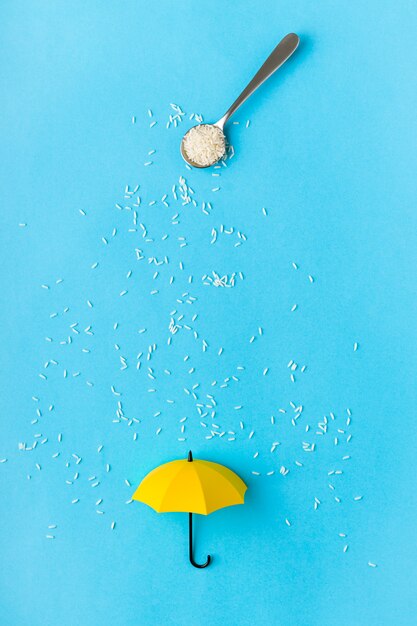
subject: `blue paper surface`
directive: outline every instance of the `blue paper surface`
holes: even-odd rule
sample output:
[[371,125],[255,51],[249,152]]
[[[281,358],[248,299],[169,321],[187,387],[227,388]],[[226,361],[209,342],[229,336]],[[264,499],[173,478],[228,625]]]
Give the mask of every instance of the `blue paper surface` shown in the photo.
[[[9,626],[137,625],[410,626],[416,623],[415,560],[416,322],[416,49],[417,6],[409,1],[329,2],[164,2],[4,2],[0,8],[2,27],[2,211],[2,418],[0,422],[0,485],[1,518],[0,623]],[[213,564],[197,572],[187,561],[187,515],[160,515],[138,503],[127,504],[139,480],[157,464],[185,456],[191,447],[194,456],[224,463],[237,472],[249,486],[245,505],[195,519],[196,561],[213,554]],[[239,110],[227,132],[236,154],[222,170],[187,171],[178,149],[193,112],[215,122],[224,112],[283,35],[293,31],[301,36],[301,46],[292,59]],[[197,206],[174,200],[171,189],[183,176],[193,191]],[[166,129],[172,102],[183,108],[184,122]],[[235,276],[234,287],[214,287],[204,276]],[[134,224],[136,195],[143,199]],[[173,335],[169,328],[171,317],[179,328]]]

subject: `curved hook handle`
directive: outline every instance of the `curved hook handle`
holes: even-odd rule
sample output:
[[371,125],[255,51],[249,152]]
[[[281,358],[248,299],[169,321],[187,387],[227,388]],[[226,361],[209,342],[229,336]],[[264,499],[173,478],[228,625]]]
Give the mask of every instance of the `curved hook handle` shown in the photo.
[[190,553],[190,561],[193,566],[197,568],[204,568],[206,567],[210,564],[211,560],[211,556],[209,554],[207,557],[207,561],[203,564],[199,564],[195,562],[192,555]]
[[191,564],[195,567],[201,569],[206,567],[210,564],[211,560],[211,556],[209,554],[207,557],[207,561],[203,564],[197,564],[193,557],[193,542],[192,519],[192,513],[189,513],[189,559]]

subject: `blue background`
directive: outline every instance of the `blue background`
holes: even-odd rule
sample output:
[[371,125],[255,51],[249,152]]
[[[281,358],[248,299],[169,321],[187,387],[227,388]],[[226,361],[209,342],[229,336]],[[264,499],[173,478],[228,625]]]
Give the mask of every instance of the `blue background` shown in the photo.
[[[180,625],[380,626],[416,624],[415,450],[416,436],[416,192],[417,6],[407,0],[239,2],[58,2],[2,2],[1,6],[2,266],[2,415],[0,430],[1,535],[0,622],[11,626]],[[126,504],[139,480],[155,465],[185,455],[190,447],[196,456],[225,463],[239,473],[249,486],[246,504],[196,519],[196,559],[211,553],[215,561],[207,570],[197,571],[187,563],[187,516],[178,514],[159,515],[140,503]],[[211,171],[187,171],[177,149],[192,112],[202,113],[209,122],[219,118],[282,36],[294,30],[303,41],[295,56],[236,115],[227,132],[237,154],[216,178]],[[114,207],[131,205],[123,190],[141,184],[139,218],[155,242],[145,242],[140,229],[132,233],[132,212]],[[197,207],[174,202],[170,190],[182,175],[194,190]],[[204,285],[201,277],[214,271],[221,275],[244,272],[231,289]],[[215,418],[200,420],[194,399],[182,390],[196,384],[199,404],[217,402]],[[182,125],[165,129],[172,101],[188,113]],[[182,327],[167,346],[171,310],[200,335]],[[135,247],[170,263],[157,267],[135,257]],[[236,228],[210,245],[212,228]],[[141,422],[115,421],[118,399],[127,417]],[[305,407],[294,427],[290,402]],[[300,364],[292,383],[287,365],[291,359]],[[316,434],[325,415],[330,423],[326,435]],[[206,439],[214,422],[225,435]],[[177,302],[186,291],[197,299],[191,304]],[[213,202],[209,216],[201,212],[202,201]],[[158,345],[149,363],[145,358],[149,344]],[[317,444],[314,452],[303,451],[303,441]],[[135,358],[143,350],[141,370]],[[159,199],[169,193],[167,208]],[[121,371],[120,355],[129,366]],[[272,441],[282,444],[271,454]],[[101,482],[92,489],[91,475]],[[151,365],[156,380],[146,376]]]

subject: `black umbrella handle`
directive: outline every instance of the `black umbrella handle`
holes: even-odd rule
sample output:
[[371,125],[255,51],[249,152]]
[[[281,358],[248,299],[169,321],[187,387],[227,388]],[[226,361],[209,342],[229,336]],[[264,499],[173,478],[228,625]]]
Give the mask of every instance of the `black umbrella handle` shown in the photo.
[[189,559],[191,564],[195,567],[199,569],[207,567],[210,563],[211,561],[211,557],[212,556],[208,555],[207,560],[204,564],[200,564],[196,563],[193,557],[193,537],[192,518],[192,514],[190,511],[189,516]]

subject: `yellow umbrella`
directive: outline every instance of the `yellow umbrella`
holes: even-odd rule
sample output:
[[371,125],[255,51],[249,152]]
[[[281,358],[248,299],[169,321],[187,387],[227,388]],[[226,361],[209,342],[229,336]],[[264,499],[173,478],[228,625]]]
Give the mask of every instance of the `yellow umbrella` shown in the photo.
[[205,460],[194,460],[190,450],[187,458],[168,462],[156,468],[146,475],[134,493],[132,498],[148,505],[158,512],[189,512],[189,558],[192,565],[198,568],[207,567],[211,561],[210,554],[204,564],[197,564],[193,557],[192,518],[193,513],[206,515],[221,508],[244,503],[244,495],[247,487],[235,473],[223,465]]

